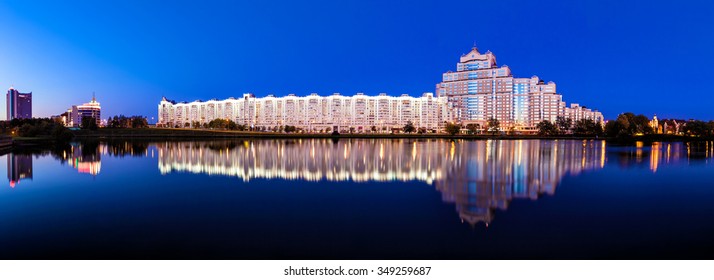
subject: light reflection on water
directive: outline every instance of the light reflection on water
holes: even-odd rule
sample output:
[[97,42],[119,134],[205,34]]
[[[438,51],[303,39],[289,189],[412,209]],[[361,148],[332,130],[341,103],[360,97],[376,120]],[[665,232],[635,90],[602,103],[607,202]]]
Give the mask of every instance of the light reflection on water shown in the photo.
[[633,146],[608,146],[605,140],[487,140],[483,141],[443,140],[361,140],[299,139],[295,140],[259,140],[184,142],[98,142],[76,143],[50,151],[11,154],[7,156],[8,180],[12,188],[23,180],[31,180],[33,176],[32,159],[34,154],[49,155],[83,173],[101,177],[101,158],[131,156],[157,158],[158,172],[168,176],[174,173],[191,173],[237,177],[246,182],[256,179],[340,182],[344,181],[363,182],[417,181],[432,185],[441,193],[442,201],[454,205],[461,221],[473,225],[482,222],[487,226],[494,218],[494,210],[506,210],[513,199],[537,200],[542,194],[553,195],[561,180],[567,175],[576,175],[584,171],[602,169],[612,158],[622,167],[647,163],[650,170],[655,173],[661,165],[702,158],[708,163],[712,158],[714,147],[710,142],[692,143],[653,143],[649,146],[639,141]]
[[[714,146],[711,142],[659,143],[619,146],[599,140],[494,140],[483,141],[342,139],[276,140],[164,141],[126,141],[80,142],[50,149],[28,149],[5,155],[9,186],[0,190],[0,258],[23,259],[79,259],[106,258],[199,259],[203,258],[248,259],[383,259],[616,258],[634,259],[711,258],[714,209],[711,180]],[[662,226],[662,221],[676,221],[676,226]]]

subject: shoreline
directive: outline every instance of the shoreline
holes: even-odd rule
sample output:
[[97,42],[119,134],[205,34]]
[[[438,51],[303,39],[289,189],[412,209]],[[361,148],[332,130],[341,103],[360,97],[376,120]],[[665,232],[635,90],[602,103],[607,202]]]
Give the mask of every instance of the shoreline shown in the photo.
[[76,139],[119,139],[124,138],[147,139],[151,138],[160,139],[172,138],[177,139],[243,139],[247,138],[264,139],[438,139],[499,140],[533,140],[537,139],[548,140],[554,140],[558,139],[567,140],[605,140],[604,136],[599,138],[591,136],[551,136],[529,135],[488,135],[484,134],[474,135],[458,134],[454,135],[444,134],[420,134],[416,133],[410,134],[391,134],[369,133],[361,133],[333,135],[324,133],[286,133],[264,132],[236,131],[201,129],[144,128],[142,129],[101,129],[94,131],[83,130],[77,131],[73,131]]
[[667,142],[714,141],[713,137],[697,137],[661,134],[637,136],[622,139],[607,137],[566,135],[549,136],[533,135],[492,135],[482,134],[474,135],[458,134],[454,135],[444,134],[381,134],[377,133],[347,134],[334,135],[323,133],[313,133],[309,134],[238,131],[198,129],[152,128],[136,128],[112,129],[102,128],[95,131],[85,130],[72,131],[76,140],[95,139],[157,139],[164,140],[168,139],[185,140],[243,139],[435,139],[490,140],[603,140],[616,143],[624,143],[640,141],[647,142]]

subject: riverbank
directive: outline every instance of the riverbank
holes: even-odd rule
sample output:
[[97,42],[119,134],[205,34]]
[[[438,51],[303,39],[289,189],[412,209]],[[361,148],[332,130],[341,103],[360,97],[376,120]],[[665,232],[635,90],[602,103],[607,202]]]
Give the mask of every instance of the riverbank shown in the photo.
[[605,140],[624,143],[640,141],[647,142],[675,142],[698,141],[712,141],[714,138],[696,137],[673,135],[647,135],[616,139],[603,137],[563,135],[557,136],[523,135],[495,135],[487,134],[471,135],[459,134],[455,135],[443,134],[397,134],[363,133],[333,135],[324,133],[283,133],[239,131],[200,129],[147,128],[135,129],[122,129],[103,128],[96,130],[80,130],[72,132],[77,140],[88,139],[156,139],[160,140],[175,139],[187,140],[248,138],[267,139],[312,139],[316,138],[331,139],[348,139],[352,138],[361,139],[458,139],[481,140],[491,139],[512,140],[521,140],[534,139],[553,140],[557,139],[568,140]]
[[332,139],[336,138],[340,139],[344,138],[373,139],[505,139],[510,139],[514,140],[523,139],[566,139],[570,140],[597,139],[596,137],[564,136],[515,135],[490,135],[485,134],[475,135],[469,135],[459,134],[455,135],[443,134],[392,134],[370,133],[361,133],[333,135],[324,133],[285,133],[263,132],[236,131],[201,129],[182,129],[160,128],[124,129],[114,129],[104,128],[95,131],[87,130],[73,131],[76,139],[110,139],[114,138],[143,139],[218,139],[245,138],[276,139],[297,139],[301,138],[310,139],[317,138]]

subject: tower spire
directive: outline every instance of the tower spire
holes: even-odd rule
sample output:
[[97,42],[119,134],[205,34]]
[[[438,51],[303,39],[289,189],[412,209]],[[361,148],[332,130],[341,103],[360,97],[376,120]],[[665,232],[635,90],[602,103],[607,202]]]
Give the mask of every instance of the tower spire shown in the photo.
[[96,102],[95,93],[96,92],[93,92],[92,101],[92,102]]

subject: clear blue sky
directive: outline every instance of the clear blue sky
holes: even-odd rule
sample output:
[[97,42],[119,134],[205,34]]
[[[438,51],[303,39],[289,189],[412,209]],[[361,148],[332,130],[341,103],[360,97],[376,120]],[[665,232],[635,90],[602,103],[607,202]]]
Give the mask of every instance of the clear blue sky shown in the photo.
[[[246,91],[261,96],[271,93],[304,95],[314,92],[325,95],[337,92],[350,95],[357,92],[419,95],[423,92],[433,91],[443,72],[455,69],[459,56],[468,51],[475,42],[481,51],[492,50],[501,64],[509,65],[516,77],[537,75],[546,81],[555,81],[568,104],[573,102],[600,110],[608,120],[625,111],[665,117],[714,119],[714,70],[714,4],[710,1],[310,1],[120,1],[0,1],[0,87],[4,93],[11,84],[23,92],[33,91],[34,115],[40,117],[61,113],[71,105],[88,101],[95,91],[106,116],[118,114],[156,116],[156,107],[162,96],[181,101],[239,96]],[[0,119],[5,117],[5,105],[2,101]]]

